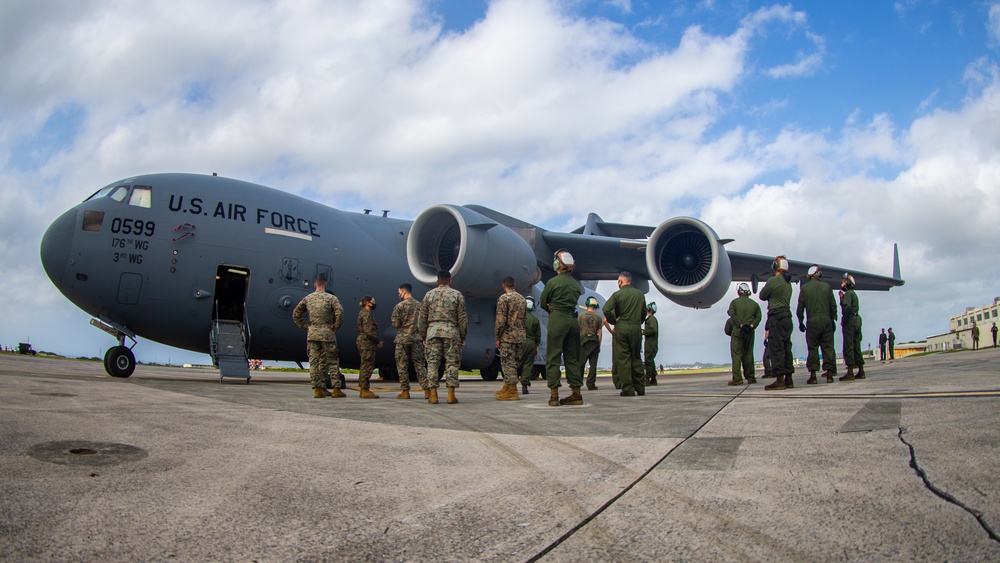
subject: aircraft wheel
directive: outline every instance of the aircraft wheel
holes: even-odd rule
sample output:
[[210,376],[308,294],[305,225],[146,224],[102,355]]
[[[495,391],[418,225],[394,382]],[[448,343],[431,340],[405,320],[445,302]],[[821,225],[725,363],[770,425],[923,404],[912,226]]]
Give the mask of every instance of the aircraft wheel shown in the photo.
[[489,366],[480,369],[480,373],[483,380],[488,381],[496,381],[500,372],[500,361],[498,353]]
[[127,378],[131,376],[136,366],[134,354],[128,347],[122,346],[116,346],[109,349],[106,353],[104,360],[105,366],[107,373],[113,377]]

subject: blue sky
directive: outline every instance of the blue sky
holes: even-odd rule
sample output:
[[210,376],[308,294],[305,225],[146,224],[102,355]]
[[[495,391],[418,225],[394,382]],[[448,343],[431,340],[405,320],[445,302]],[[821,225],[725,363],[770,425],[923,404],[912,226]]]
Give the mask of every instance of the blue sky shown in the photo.
[[[51,285],[38,262],[38,240],[52,219],[105,184],[135,174],[169,171],[212,173],[263,183],[346,210],[391,208],[396,216],[412,218],[434,203],[478,203],[551,229],[575,229],[593,210],[609,221],[655,224],[677,215],[692,215],[709,223],[735,250],[810,260],[889,274],[893,243],[898,243],[906,287],[861,297],[867,336],[891,325],[904,341],[946,331],[948,316],[1000,296],[996,241],[1000,235],[1000,2],[984,1],[829,2],[500,0],[494,2],[418,0],[300,2],[154,1],[131,5],[105,0],[13,1],[0,5],[0,197],[0,290],[0,344],[30,340],[40,349],[93,356],[113,343]],[[673,306],[653,291],[660,305],[662,361],[728,361],[728,346],[721,329],[726,301],[704,312]],[[141,340],[135,351],[141,361],[206,359]],[[795,355],[805,355],[805,345],[797,335]]]

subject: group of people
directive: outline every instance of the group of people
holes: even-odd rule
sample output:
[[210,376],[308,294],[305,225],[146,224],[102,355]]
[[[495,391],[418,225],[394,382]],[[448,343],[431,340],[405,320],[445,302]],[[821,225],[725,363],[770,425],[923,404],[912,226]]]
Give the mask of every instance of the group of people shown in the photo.
[[886,361],[886,348],[888,344],[888,355],[890,360],[893,360],[895,356],[895,335],[891,327],[890,327],[887,334],[884,327],[879,337],[880,361]]
[[[973,350],[979,350],[980,330],[975,321],[973,321],[971,331],[973,343]],[[993,323],[990,330],[992,334],[993,347],[997,348],[998,330],[996,323]]]
[[[588,297],[584,312],[578,312],[578,303],[584,288],[572,275],[576,262],[567,250],[556,251],[552,265],[557,274],[546,283],[538,301],[549,314],[546,338],[545,378],[550,391],[549,406],[582,405],[583,371],[589,361],[586,388],[596,390],[597,364],[605,326],[613,336],[614,381],[623,396],[644,396],[646,384],[656,385],[658,334],[655,303],[646,303],[643,293],[631,286],[631,274],[623,271],[618,278],[619,289],[606,302],[602,321],[597,298]],[[411,366],[429,404],[437,404],[442,362],[447,389],[447,403],[458,403],[455,392],[459,385],[458,370],[467,333],[467,319],[464,295],[451,287],[451,274],[447,271],[438,272],[437,287],[428,292],[421,303],[412,296],[412,286],[406,282],[398,287],[399,302],[391,313],[391,324],[396,329],[395,358],[400,384],[399,399],[410,399],[409,371]],[[496,304],[495,342],[500,358],[503,386],[495,395],[501,401],[519,400],[521,393],[527,394],[542,335],[539,322],[533,313],[536,302],[518,293],[513,277],[501,281],[503,291]],[[338,388],[327,391],[326,374],[340,373],[335,332],[342,326],[344,311],[337,297],[327,291],[327,278],[319,274],[314,281],[315,291],[303,298],[293,311],[293,321],[307,332],[311,384],[316,398],[347,396]],[[363,296],[357,320],[357,344],[360,355],[359,386],[360,398],[379,399],[370,389],[375,351],[383,345],[372,312],[376,307],[375,296]],[[559,398],[563,365],[571,394]]]
[[[817,264],[807,269],[807,281],[801,285],[796,311],[799,330],[805,334],[808,351],[806,367],[810,375],[806,384],[818,384],[817,374],[822,367],[827,384],[834,382],[837,375],[836,353],[833,345],[838,317],[838,306],[831,286],[822,280],[823,272]],[[767,317],[765,327],[765,361],[776,381],[764,387],[768,390],[781,390],[795,387],[792,376],[794,370],[791,341],[793,319],[791,311],[792,291],[787,258],[778,255],[772,263],[773,273],[759,293],[759,299],[767,303]],[[751,288],[742,282],[737,289],[738,297],[730,303],[725,331],[731,336],[732,379],[728,385],[756,384],[753,354],[754,333],[762,318],[760,306],[749,298]],[[847,381],[866,378],[862,353],[862,322],[854,277],[846,272],[840,282],[839,300],[840,320],[843,342],[843,356],[848,372],[838,380]],[[822,366],[819,358],[822,350]]]

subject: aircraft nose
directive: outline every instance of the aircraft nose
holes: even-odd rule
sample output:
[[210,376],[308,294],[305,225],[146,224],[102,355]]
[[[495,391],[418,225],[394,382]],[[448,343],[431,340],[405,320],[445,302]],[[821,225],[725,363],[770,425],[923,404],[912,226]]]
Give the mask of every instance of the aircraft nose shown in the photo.
[[63,214],[50,225],[42,237],[40,248],[40,256],[43,267],[50,279],[57,287],[61,286],[68,264],[76,221],[77,211],[73,209]]

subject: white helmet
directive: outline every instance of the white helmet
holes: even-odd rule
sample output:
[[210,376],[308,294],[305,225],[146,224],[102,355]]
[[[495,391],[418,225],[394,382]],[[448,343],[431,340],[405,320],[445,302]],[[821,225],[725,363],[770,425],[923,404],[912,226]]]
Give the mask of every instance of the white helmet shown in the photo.
[[851,274],[846,272],[843,276],[842,283],[843,284],[850,288],[855,288],[855,280]]
[[779,254],[772,263],[772,270],[777,271],[783,271],[787,272],[789,265],[787,260],[785,256]]
[[528,312],[532,311],[535,307],[535,301],[533,297],[532,296],[528,296],[525,298],[526,302],[526,307]]
[[559,270],[561,266],[568,266],[572,268],[575,264],[573,256],[566,249],[559,249],[554,253],[553,260],[553,270]]
[[745,283],[740,283],[737,288],[738,295],[750,295],[751,291],[750,292],[750,287]]
[[811,278],[815,277],[820,278],[822,277],[822,271],[819,265],[814,264],[809,267],[807,272],[807,276]]

